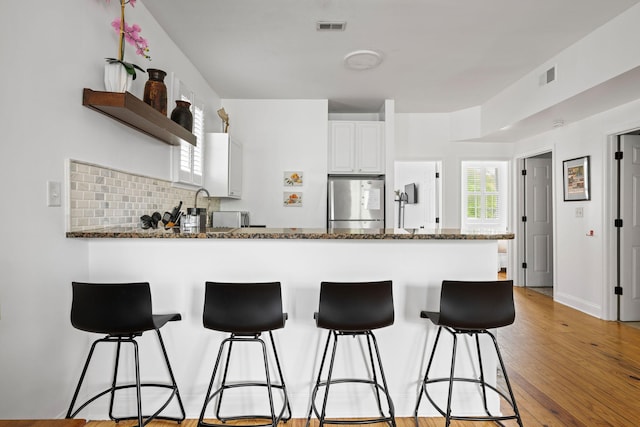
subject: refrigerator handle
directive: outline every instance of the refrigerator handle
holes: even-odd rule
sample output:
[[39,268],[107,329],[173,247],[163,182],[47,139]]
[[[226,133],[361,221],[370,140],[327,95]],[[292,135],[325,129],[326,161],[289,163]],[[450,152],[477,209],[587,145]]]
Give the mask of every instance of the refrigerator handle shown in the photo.
[[327,196],[327,228],[329,228],[330,220],[335,217],[334,216],[333,196],[334,188],[334,183],[332,180],[328,180]]

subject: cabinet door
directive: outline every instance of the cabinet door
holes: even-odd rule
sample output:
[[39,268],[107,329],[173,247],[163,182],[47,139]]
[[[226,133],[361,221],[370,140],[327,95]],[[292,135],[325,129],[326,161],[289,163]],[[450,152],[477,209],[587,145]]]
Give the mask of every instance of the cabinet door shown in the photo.
[[229,134],[223,133],[208,133],[205,138],[204,163],[205,178],[204,182],[207,189],[212,197],[237,198],[241,198],[242,188],[242,145],[238,142],[229,138]]
[[384,173],[383,136],[383,128],[381,122],[373,122],[369,123],[357,123],[356,128],[356,147],[357,169],[358,173]]
[[329,173],[352,173],[356,171],[355,162],[356,151],[355,142],[355,123],[351,122],[330,122],[329,127],[329,135],[330,139],[329,146]]
[[229,196],[236,198],[241,198],[242,192],[242,146],[234,140],[230,140],[229,151],[229,179],[228,188]]

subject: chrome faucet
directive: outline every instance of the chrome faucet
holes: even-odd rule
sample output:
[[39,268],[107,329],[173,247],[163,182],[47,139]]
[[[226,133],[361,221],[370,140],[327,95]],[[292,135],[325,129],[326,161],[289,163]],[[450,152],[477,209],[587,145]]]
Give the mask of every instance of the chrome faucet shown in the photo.
[[210,196],[209,192],[203,187],[199,189],[198,189],[195,194],[194,207],[194,212],[197,208],[197,199],[200,192],[205,192],[207,197],[209,198]]

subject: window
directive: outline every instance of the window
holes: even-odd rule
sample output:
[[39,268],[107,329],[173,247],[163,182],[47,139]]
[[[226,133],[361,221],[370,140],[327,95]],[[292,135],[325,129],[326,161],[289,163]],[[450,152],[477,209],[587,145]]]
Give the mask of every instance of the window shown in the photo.
[[173,82],[173,99],[187,101],[191,103],[191,111],[193,115],[193,128],[192,133],[197,137],[196,146],[182,141],[180,146],[175,148],[173,154],[173,181],[176,182],[201,186],[203,181],[202,147],[204,139],[204,103],[198,99],[192,91],[181,81],[174,77]]
[[507,162],[502,161],[484,162],[462,162],[462,222],[462,230],[487,229],[494,231],[502,232],[507,230],[507,208]]

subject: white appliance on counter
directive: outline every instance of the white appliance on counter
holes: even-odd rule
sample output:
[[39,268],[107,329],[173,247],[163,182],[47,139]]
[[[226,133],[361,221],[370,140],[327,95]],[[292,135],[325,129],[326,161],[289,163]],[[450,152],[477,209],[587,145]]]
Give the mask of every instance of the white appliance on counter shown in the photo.
[[227,227],[233,228],[248,227],[250,226],[249,213],[248,211],[213,211],[212,214],[212,219],[211,223],[213,228],[221,228],[219,227],[229,228]]
[[236,140],[230,137],[229,133],[206,133],[203,149],[204,155],[204,186],[209,192],[211,197],[222,197],[227,198],[240,199],[242,195],[242,145]]

